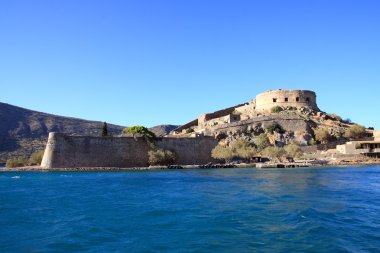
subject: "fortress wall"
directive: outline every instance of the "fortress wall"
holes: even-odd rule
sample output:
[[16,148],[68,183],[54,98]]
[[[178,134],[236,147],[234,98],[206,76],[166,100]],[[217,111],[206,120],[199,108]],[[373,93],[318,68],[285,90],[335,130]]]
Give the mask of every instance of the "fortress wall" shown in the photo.
[[[281,106],[308,107],[319,111],[316,101],[316,96],[315,92],[306,90],[273,90],[266,92],[262,93],[256,96],[256,111],[269,111],[275,106]],[[276,102],[273,102],[275,98]],[[298,102],[297,100],[298,97]]]
[[211,128],[208,134],[212,135],[216,133],[226,133],[230,131],[246,131],[249,126],[255,126],[261,124],[262,128],[266,128],[275,122],[282,126],[285,130],[289,132],[304,131],[310,131],[310,127],[308,123],[303,119],[299,116],[295,115],[278,115],[274,116],[266,116],[256,117],[252,119],[245,120],[223,125],[218,127]]
[[[147,154],[149,148],[144,138],[122,137],[101,137],[79,136],[71,136],[60,133],[50,133],[48,141],[41,166],[45,168],[82,167],[144,167],[148,165],[148,159]],[[195,163],[200,164],[212,161],[211,154],[211,150],[218,144],[214,138],[208,137],[202,138],[163,138],[156,143],[159,148],[164,148],[176,152],[178,158],[176,164],[191,164]]]
[[158,141],[157,144],[158,148],[166,149],[174,151],[177,155],[177,159],[176,164],[188,165],[195,164],[204,164],[210,162],[214,162],[214,159],[211,158],[211,150],[219,143],[212,137],[200,137],[198,138],[163,138],[162,141]]
[[251,103],[244,105],[236,108],[237,111],[241,113],[242,113],[241,120],[244,120],[249,118],[249,115],[254,115],[255,111],[254,106],[255,108],[255,104]]
[[220,110],[212,113],[208,113],[200,115],[198,118],[198,126],[202,128],[204,128],[206,124],[207,121],[225,116],[231,114],[235,109],[236,108],[242,106],[246,104],[240,104],[238,105]]

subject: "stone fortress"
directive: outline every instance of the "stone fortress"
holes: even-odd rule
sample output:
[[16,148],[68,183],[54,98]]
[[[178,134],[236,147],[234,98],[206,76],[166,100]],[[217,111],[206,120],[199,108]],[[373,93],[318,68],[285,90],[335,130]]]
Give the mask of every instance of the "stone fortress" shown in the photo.
[[[214,112],[201,115],[196,119],[172,131],[171,135],[178,135],[185,134],[191,127],[197,134],[210,135],[214,135],[218,129],[228,128],[229,126],[233,127],[239,125],[245,125],[261,121],[270,123],[273,121],[270,116],[272,109],[277,106],[299,110],[304,110],[316,112],[320,111],[317,105],[316,96],[315,92],[307,90],[285,90],[280,89],[276,90],[271,90],[257,95],[256,98],[248,103],[238,105]],[[303,120],[296,116],[277,115],[274,120],[287,121],[302,125],[299,129],[296,126],[295,130],[306,130],[305,124],[303,124]],[[290,128],[285,125],[285,129]],[[291,127],[294,131],[294,127]]]
[[[283,90],[279,89],[265,92],[258,95],[248,103],[238,105],[214,112],[204,114],[184,125],[179,127],[164,137],[156,140],[156,147],[173,151],[177,154],[176,164],[180,165],[203,164],[216,161],[211,157],[211,152],[214,147],[221,143],[228,145],[238,138],[246,138],[246,140],[251,141],[262,133],[266,132],[274,125],[279,125],[283,131],[271,133],[271,143],[280,148],[295,141],[302,147],[304,152],[316,153],[318,150],[335,149],[336,145],[346,143],[345,146],[338,146],[335,153],[340,153],[344,155],[359,154],[380,157],[380,131],[371,131],[371,139],[360,142],[348,142],[340,137],[353,123],[344,121],[333,114],[324,113],[318,108],[315,92],[307,90]],[[50,133],[41,165],[42,168],[112,167],[143,167],[148,166],[148,152],[150,148],[146,141],[141,137],[137,138],[131,137],[106,137],[72,136],[61,133]],[[310,144],[314,137],[314,130],[321,127],[328,130],[331,136],[335,136],[338,143],[328,143],[324,145]]]
[[[166,137],[157,140],[157,147],[172,150],[177,154],[177,164],[202,164],[215,161],[211,156],[211,151],[218,143],[216,136],[220,133],[231,131],[245,131],[249,128],[258,124],[264,127],[275,122],[280,124],[284,129],[292,131],[306,131],[310,128],[303,118],[296,115],[271,115],[271,109],[278,105],[285,107],[293,107],[298,110],[305,110],[318,111],[315,92],[303,90],[274,90],[260,94],[251,102],[227,108],[213,113],[203,114],[196,119],[176,129]],[[61,133],[50,133],[42,162],[41,167],[46,168],[79,167],[141,167],[149,165],[147,154],[149,147],[144,140],[131,137],[106,137],[72,136]],[[182,136],[190,128],[196,132],[191,136]]]

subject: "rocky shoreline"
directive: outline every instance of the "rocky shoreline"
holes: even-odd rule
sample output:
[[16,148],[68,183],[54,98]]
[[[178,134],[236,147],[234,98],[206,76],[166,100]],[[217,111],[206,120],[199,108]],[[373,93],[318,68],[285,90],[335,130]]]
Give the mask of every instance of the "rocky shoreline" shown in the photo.
[[116,167],[84,167],[62,168],[51,168],[47,169],[39,166],[32,166],[9,168],[0,168],[0,172],[25,171],[57,172],[68,171],[72,172],[89,171],[139,171],[162,170],[187,169],[199,169],[222,168],[256,168],[260,169],[271,168],[289,168],[312,167],[325,167],[348,166],[380,165],[380,159],[372,159],[368,160],[349,160],[331,161],[327,162],[325,161],[305,162],[283,163],[262,163],[240,164],[218,164],[196,165],[187,165],[179,166],[181,165],[161,166],[137,167],[122,168]]

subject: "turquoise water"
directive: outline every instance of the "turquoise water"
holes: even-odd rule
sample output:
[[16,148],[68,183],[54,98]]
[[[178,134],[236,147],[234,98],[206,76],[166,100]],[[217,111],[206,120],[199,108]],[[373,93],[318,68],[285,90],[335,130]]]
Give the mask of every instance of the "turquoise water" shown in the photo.
[[278,169],[259,170],[255,169],[164,170],[160,171],[106,172],[0,172],[0,252],[380,252],[380,166],[362,167]]

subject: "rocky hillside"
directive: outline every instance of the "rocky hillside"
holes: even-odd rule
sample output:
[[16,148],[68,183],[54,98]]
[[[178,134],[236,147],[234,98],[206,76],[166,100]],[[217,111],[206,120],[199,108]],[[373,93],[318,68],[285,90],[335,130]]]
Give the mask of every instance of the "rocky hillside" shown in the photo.
[[[0,102],[0,163],[5,163],[7,159],[19,156],[28,156],[34,152],[44,148],[49,132],[63,132],[76,135],[88,135],[99,136],[102,128],[103,122],[97,121],[91,121],[80,119],[60,116],[34,111]],[[161,125],[150,129],[157,134],[155,135],[162,136],[177,126],[170,125]],[[108,129],[111,134],[120,134],[124,127],[116,125],[108,124]]]
[[153,127],[150,128],[149,127],[150,131],[154,132],[157,137],[161,137],[166,135],[179,126],[176,125],[160,125]]

